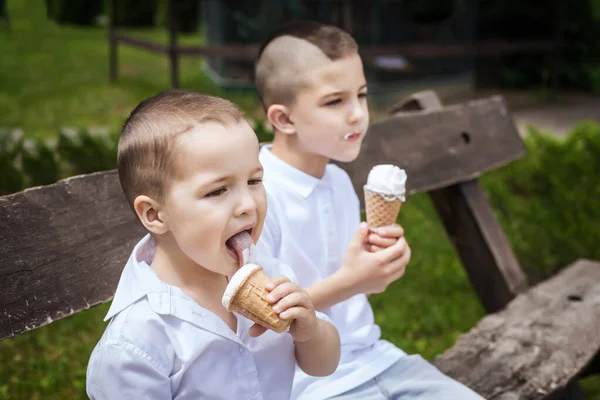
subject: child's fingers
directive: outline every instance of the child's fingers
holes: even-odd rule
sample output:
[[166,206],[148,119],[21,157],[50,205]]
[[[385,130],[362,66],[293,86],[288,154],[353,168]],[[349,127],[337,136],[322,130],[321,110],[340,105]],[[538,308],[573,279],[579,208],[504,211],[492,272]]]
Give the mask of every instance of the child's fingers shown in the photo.
[[286,282],[290,282],[288,278],[282,275],[278,275],[270,279],[266,286],[264,287],[268,290],[271,291],[276,287]]
[[394,244],[399,239],[392,237],[388,238],[380,236],[376,234],[370,234],[368,238],[368,240],[369,244],[377,246],[381,248],[386,248]]
[[374,230],[375,233],[381,237],[394,238],[398,239],[404,235],[404,230],[401,226],[397,224],[387,226],[378,228]]
[[388,263],[401,257],[405,252],[408,246],[406,240],[403,236],[402,238],[398,239],[396,243],[389,247],[381,250],[378,254],[383,262]]
[[293,307],[297,307],[310,308],[311,304],[309,299],[306,293],[297,291],[287,295],[280,300],[273,306],[273,310],[277,313],[283,318],[282,313],[286,310]]
[[291,307],[286,310],[280,314],[280,318],[287,320],[294,320],[306,318],[309,313],[308,309],[304,307]]
[[384,248],[374,245],[369,245],[368,249],[367,250],[372,253],[374,253],[383,250]]
[[277,303],[281,299],[291,293],[298,291],[298,286],[290,281],[286,281],[278,285],[273,289],[270,292],[267,296],[267,301],[271,303]]
[[386,266],[387,270],[391,273],[391,281],[395,281],[401,278],[405,274],[406,268],[410,260],[411,254],[410,246],[406,250],[401,257],[393,261]]

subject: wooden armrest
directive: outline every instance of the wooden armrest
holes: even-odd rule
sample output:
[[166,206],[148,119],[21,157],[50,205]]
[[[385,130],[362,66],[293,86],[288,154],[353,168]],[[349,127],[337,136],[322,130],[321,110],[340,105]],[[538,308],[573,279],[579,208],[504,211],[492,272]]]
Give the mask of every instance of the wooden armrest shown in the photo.
[[556,392],[562,391],[571,380],[578,376],[600,350],[600,263],[588,260],[579,260],[555,276],[518,296],[502,311],[484,317],[471,331],[460,337],[454,346],[436,359],[434,363],[442,371],[468,386],[486,398],[501,399],[536,399],[547,398]]

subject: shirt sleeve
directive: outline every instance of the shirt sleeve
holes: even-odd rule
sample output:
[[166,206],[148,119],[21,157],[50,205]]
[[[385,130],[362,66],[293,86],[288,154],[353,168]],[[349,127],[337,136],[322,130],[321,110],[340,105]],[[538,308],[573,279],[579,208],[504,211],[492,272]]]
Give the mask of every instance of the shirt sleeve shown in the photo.
[[88,368],[86,389],[89,398],[93,400],[124,399],[135,399],[158,400],[172,399],[171,388],[168,371],[139,348],[131,343],[113,340],[104,344],[93,352]]

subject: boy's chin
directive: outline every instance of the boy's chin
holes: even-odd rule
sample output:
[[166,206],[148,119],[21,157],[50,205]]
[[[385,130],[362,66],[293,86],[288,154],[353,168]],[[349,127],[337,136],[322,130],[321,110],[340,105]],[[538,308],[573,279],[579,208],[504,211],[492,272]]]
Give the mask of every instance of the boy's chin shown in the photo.
[[330,158],[336,162],[349,163],[354,161],[358,158],[359,154],[359,151],[355,152],[357,153],[338,155],[340,156],[335,157]]

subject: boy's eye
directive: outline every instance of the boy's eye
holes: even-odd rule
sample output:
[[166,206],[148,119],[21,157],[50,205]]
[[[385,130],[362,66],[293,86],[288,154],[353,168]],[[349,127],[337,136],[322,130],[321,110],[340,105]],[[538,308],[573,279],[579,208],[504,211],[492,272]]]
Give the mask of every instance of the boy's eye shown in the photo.
[[262,183],[262,179],[261,179],[255,178],[257,179],[252,179],[248,181],[248,184],[251,185],[257,185],[261,183]]
[[207,194],[205,197],[217,197],[221,195],[226,192],[226,188],[219,188]]
[[359,98],[366,98],[368,97],[368,93],[364,92],[366,93],[359,93]]
[[338,104],[342,102],[343,101],[339,98],[328,101],[328,102],[325,103],[325,106],[330,106]]

